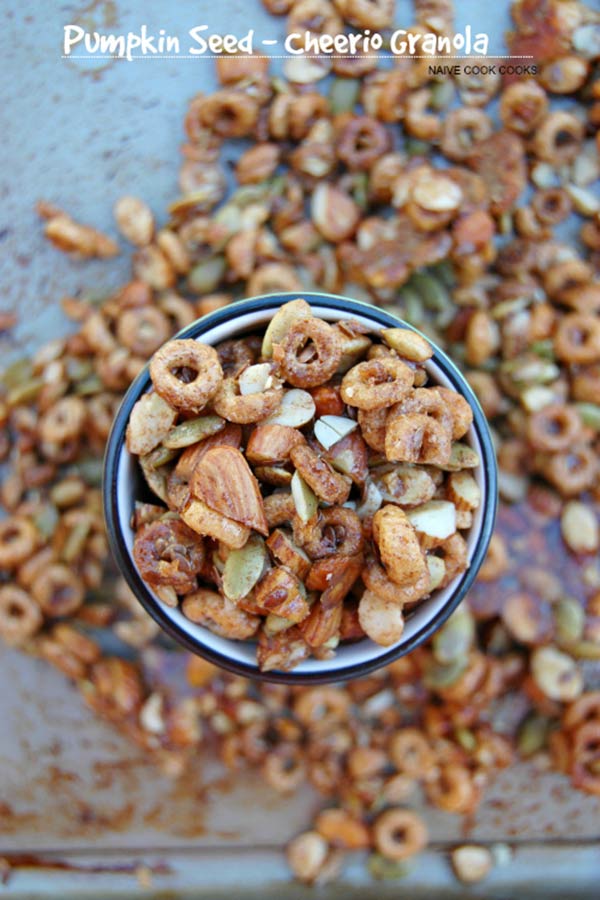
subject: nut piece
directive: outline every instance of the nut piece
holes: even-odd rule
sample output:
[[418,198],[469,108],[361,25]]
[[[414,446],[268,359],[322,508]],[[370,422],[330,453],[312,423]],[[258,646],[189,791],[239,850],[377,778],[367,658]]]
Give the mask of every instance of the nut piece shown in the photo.
[[454,871],[458,879],[465,883],[476,883],[486,878],[493,867],[493,857],[490,851],[485,847],[474,845],[464,845],[453,850],[451,856],[451,860]]
[[284,392],[278,410],[263,420],[262,425],[280,425],[295,428],[300,428],[308,423],[314,417],[316,408],[311,394],[301,389],[295,388]]
[[316,831],[307,831],[294,838],[288,845],[286,853],[288,863],[295,877],[306,883],[314,882],[325,865],[329,854],[329,847],[325,839]]
[[311,562],[304,550],[296,545],[289,534],[281,529],[277,528],[273,530],[266,543],[274,559],[294,573],[299,578],[304,581],[311,567]]
[[574,660],[566,654],[551,646],[536,648],[531,657],[531,669],[534,680],[543,693],[552,700],[567,702],[575,699],[581,695],[584,684],[582,674]]
[[408,328],[387,328],[381,330],[381,336],[388,346],[395,350],[401,357],[416,362],[424,362],[433,356],[433,349],[429,343],[424,337]]
[[249,367],[243,371],[238,380],[240,394],[244,396],[255,393],[261,393],[274,385],[268,381],[273,379],[271,375],[272,367],[270,363],[260,363]]
[[315,422],[314,429],[315,436],[321,445],[327,450],[339,441],[355,430],[359,426],[356,421],[343,416],[331,415],[324,415]]
[[113,211],[116,223],[122,235],[135,246],[142,247],[151,243],[154,232],[154,222],[153,215],[149,207],[137,197],[127,195],[120,198],[115,204]]
[[351,237],[360,219],[360,210],[352,198],[342,190],[326,182],[320,182],[315,190],[312,199],[312,220],[319,231],[325,238],[333,243],[338,243]]
[[242,453],[233,446],[214,447],[203,456],[192,475],[190,484],[193,495],[204,502],[209,508],[266,536],[269,532],[264,510],[263,502],[258,483]]
[[456,508],[452,502],[438,500],[432,500],[407,511],[407,517],[416,531],[429,537],[439,540],[444,540],[456,532]]
[[573,500],[566,503],[561,516],[561,530],[564,539],[569,548],[575,553],[593,553],[599,548],[600,538],[598,524],[596,517],[592,509],[580,501]]
[[232,549],[238,549],[244,546],[250,536],[251,532],[249,528],[213,510],[200,500],[191,500],[180,513],[182,520],[192,529],[200,534],[211,537],[225,544]]
[[126,445],[129,452],[138,455],[144,455],[154,449],[168,434],[175,422],[177,414],[159,395],[153,392],[143,395],[136,403],[131,413],[126,433]]
[[278,424],[271,425],[259,424],[252,431],[246,447],[246,458],[254,465],[272,465],[288,461],[291,450],[294,446],[305,443],[304,435],[295,428]]
[[472,475],[466,471],[454,472],[448,478],[447,485],[448,497],[453,502],[457,509],[464,510],[474,510],[480,505],[481,494],[479,486]]
[[301,584],[298,578],[290,572],[282,567],[277,567],[270,570],[259,583],[255,592],[255,601],[258,606],[290,621],[295,624],[305,619],[309,612],[309,607],[302,593]]

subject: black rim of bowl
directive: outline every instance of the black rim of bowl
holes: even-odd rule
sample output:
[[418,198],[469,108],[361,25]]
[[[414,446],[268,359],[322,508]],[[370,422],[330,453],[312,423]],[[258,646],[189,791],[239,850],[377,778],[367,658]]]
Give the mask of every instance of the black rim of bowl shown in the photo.
[[[497,468],[494,448],[486,419],[474,393],[457,367],[432,341],[434,348],[433,361],[461,394],[468,400],[474,415],[473,424],[481,446],[486,501],[480,533],[470,565],[447,602],[427,623],[406,642],[371,660],[328,671],[309,673],[279,672],[262,672],[252,665],[237,661],[197,641],[171,619],[163,607],[154,599],[131,560],[120,526],[117,493],[117,469],[124,442],[126,426],[133,406],[150,385],[149,366],[144,368],[129,387],[114,420],[105,453],[103,485],[104,510],[110,547],[120,570],[139,602],[167,634],[186,649],[235,674],[263,681],[291,684],[318,684],[344,681],[365,676],[415,649],[435,633],[462,601],[472,584],[485,557],[493,531],[497,508]],[[415,331],[410,325],[378,307],[337,295],[300,291],[270,294],[236,302],[210,313],[179,332],[175,338],[195,338],[238,315],[269,310],[275,311],[284,303],[301,296],[313,305],[367,317],[384,327],[403,327]]]

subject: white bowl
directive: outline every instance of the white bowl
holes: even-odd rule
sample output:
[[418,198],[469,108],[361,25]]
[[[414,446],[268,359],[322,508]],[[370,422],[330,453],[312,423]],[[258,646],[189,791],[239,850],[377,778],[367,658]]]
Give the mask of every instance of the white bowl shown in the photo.
[[[125,447],[125,430],[133,404],[151,387],[147,366],[131,385],[116,416],[106,450],[104,486],[105,513],[110,544],[120,569],[136,596],[151,615],[169,634],[188,649],[238,674],[273,681],[300,683],[342,680],[361,676],[414,649],[438,629],[466,594],[485,556],[493,528],[497,502],[497,480],[495,456],[486,420],[472,391],[461,373],[440,349],[435,348],[434,357],[425,364],[431,382],[452,388],[465,396],[473,409],[474,421],[465,439],[478,453],[482,463],[473,472],[481,491],[481,502],[467,537],[469,568],[446,587],[422,602],[408,615],[401,639],[392,647],[383,647],[368,639],[339,646],[333,658],[325,660],[307,659],[290,672],[260,672],[256,660],[256,643],[252,641],[235,641],[223,638],[188,620],[179,610],[165,606],[141,578],[134,563],[132,553],[134,537],[131,521],[136,499],[146,492],[136,458]],[[204,317],[180,332],[178,338],[196,338],[205,343],[214,344],[264,329],[278,308],[298,294],[276,294],[235,303]],[[324,294],[303,293],[315,315],[331,322],[352,318],[375,330],[385,327],[411,327],[382,310],[356,301]]]

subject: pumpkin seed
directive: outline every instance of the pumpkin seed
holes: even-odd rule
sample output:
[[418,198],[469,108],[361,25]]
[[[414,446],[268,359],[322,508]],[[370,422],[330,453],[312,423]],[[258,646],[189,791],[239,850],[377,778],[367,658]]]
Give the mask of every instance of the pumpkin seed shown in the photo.
[[167,464],[175,459],[178,455],[176,451],[161,445],[143,456],[146,465],[155,469]]
[[593,428],[596,431],[600,431],[600,406],[592,403],[577,403],[576,407],[582,420],[586,426]]
[[480,461],[478,453],[471,447],[467,444],[460,442],[456,442],[452,445],[450,458],[446,464],[438,467],[445,471],[458,471],[462,469],[479,467]]
[[223,591],[226,597],[233,601],[238,601],[247,595],[257,583],[261,576],[267,559],[267,553],[264,540],[257,535],[252,535],[242,549],[230,550],[223,570],[222,583]]
[[558,600],[553,606],[553,612],[555,623],[557,639],[561,643],[569,644],[578,640],[582,637],[585,625],[585,611],[579,602],[575,598],[569,597]]
[[15,360],[5,369],[0,376],[0,382],[9,390],[21,385],[30,379],[33,373],[32,364],[30,359],[26,357],[22,357]]
[[405,860],[399,860],[393,861],[378,853],[374,853],[369,856],[367,863],[368,871],[372,877],[378,880],[394,880],[407,877],[413,869],[413,865]]
[[456,660],[464,659],[473,643],[475,636],[475,625],[473,617],[467,607],[463,604],[456,610],[434,636],[432,646],[433,654],[436,661],[442,665],[447,665],[452,663]]
[[517,748],[522,757],[528,758],[546,747],[549,734],[551,730],[552,720],[545,716],[535,713],[525,718],[519,729],[517,735]]
[[178,449],[190,446],[192,444],[197,443],[217,433],[223,429],[225,425],[225,420],[217,415],[209,415],[188,420],[172,428],[162,442],[164,447],[168,449]]
[[331,110],[333,114],[348,112],[352,112],[357,103],[360,91],[361,84],[358,79],[336,78],[332,82],[329,91],[329,101]]
[[59,512],[52,503],[48,503],[41,506],[34,516],[33,519],[36,528],[45,539],[49,539],[54,533],[59,521]]
[[12,388],[7,395],[6,400],[9,407],[30,403],[35,399],[43,386],[43,380],[39,378],[31,378]]
[[314,493],[301,476],[297,470],[293,476],[291,482],[291,490],[297,514],[304,523],[308,522],[316,513],[318,509],[318,499]]
[[308,423],[314,416],[316,409],[313,398],[308,392],[301,389],[292,389],[284,392],[279,408],[272,414],[262,421],[262,425],[272,425],[277,424],[295,428],[299,428]]
[[429,665],[424,674],[423,680],[426,687],[432,690],[447,687],[455,683],[466,669],[467,662],[466,657],[462,659],[454,659],[450,664],[441,664],[435,661]]
[[218,287],[226,271],[226,261],[224,256],[218,255],[200,262],[196,264],[189,274],[187,280],[188,289],[197,294],[208,294],[214,292]]

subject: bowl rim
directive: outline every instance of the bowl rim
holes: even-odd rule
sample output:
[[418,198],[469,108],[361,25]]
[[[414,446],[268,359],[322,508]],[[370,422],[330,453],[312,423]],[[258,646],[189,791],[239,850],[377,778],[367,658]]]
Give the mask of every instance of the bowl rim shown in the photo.
[[[475,545],[470,565],[443,606],[407,641],[374,658],[347,666],[342,669],[300,673],[275,671],[263,672],[247,663],[235,660],[197,641],[172,620],[163,606],[154,599],[131,560],[120,525],[117,483],[118,464],[125,441],[125,433],[132,407],[150,386],[149,363],[141,370],[125,393],[113,422],[105,452],[102,489],[104,513],[110,549],[120,571],[139,602],[163,630],[185,649],[234,674],[262,681],[289,684],[319,684],[341,682],[365,676],[416,649],[438,630],[462,601],[473,583],[486,554],[495,524],[498,502],[498,485],[496,455],[487,420],[474,392],[454,362],[428,337],[424,335],[434,349],[432,360],[453,385],[468,401],[473,411],[473,423],[482,451],[482,465],[486,489],[486,504],[483,512],[479,537]],[[339,295],[314,291],[273,292],[272,293],[233,302],[202,317],[179,331],[171,339],[197,339],[204,333],[239,315],[277,309],[286,302],[301,297],[312,305],[363,316],[383,327],[402,327],[420,334],[416,328],[385,310],[361,301]]]

